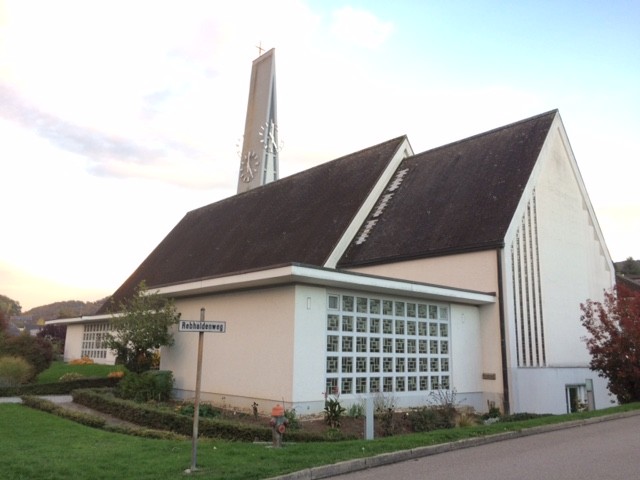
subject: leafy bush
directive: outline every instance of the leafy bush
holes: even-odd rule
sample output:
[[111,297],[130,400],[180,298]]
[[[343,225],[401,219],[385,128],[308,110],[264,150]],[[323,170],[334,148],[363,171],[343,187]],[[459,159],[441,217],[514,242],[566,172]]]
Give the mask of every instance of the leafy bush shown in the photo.
[[360,402],[358,403],[352,404],[349,408],[347,412],[347,416],[353,418],[363,418],[365,415],[365,407],[364,402]]
[[34,367],[29,364],[24,358],[15,356],[4,356],[0,358],[0,387],[12,387],[26,383],[34,377]]
[[340,403],[339,398],[337,395],[333,397],[327,397],[325,400],[324,412],[326,424],[333,429],[340,427],[340,419],[346,410]]
[[500,418],[502,414],[500,408],[495,405],[497,404],[493,401],[489,401],[488,399],[487,403],[488,407],[488,412],[482,415],[482,419],[486,420],[489,419],[494,419],[492,418],[498,419]]
[[409,412],[408,417],[413,432],[427,432],[438,429],[443,428],[442,424],[442,420],[436,409],[426,406],[422,406],[413,409]]
[[459,403],[457,399],[457,391],[454,389],[450,390],[442,389],[433,390],[429,395],[428,400],[430,407],[436,410],[440,418],[441,428],[452,428],[456,426],[456,419],[458,415]]
[[285,409],[284,414],[287,421],[287,426],[288,430],[300,430],[300,425],[299,420],[295,408],[290,409]]
[[47,369],[51,365],[53,358],[53,349],[51,343],[47,340],[43,338],[33,337],[27,334],[22,334],[18,336],[6,338],[3,343],[3,352],[5,355],[22,357],[34,367],[33,376],[28,380],[31,380],[41,372]]
[[151,400],[158,401],[165,401],[170,399],[173,387],[173,377],[171,371],[147,371],[139,374],[131,372],[125,374],[118,386],[117,393],[121,398],[133,400],[140,402],[147,402]]
[[394,424],[394,410],[391,406],[384,411],[380,412],[379,410],[375,415],[376,419],[380,420],[382,427],[382,436],[390,436],[394,434],[395,425]]
[[[207,403],[201,403],[199,406],[199,418],[216,418],[221,416],[222,414],[221,410],[214,408],[211,404]],[[189,416],[193,418],[195,405],[192,403],[188,403],[183,405],[177,410],[180,414]]]

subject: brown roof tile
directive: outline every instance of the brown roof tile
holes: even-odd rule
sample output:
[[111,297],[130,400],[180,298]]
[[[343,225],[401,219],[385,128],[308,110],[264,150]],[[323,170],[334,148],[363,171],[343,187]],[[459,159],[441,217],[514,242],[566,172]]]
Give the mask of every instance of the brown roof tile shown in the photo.
[[[131,293],[137,284],[144,280],[149,288],[285,264],[296,263],[322,266],[388,164],[406,137],[394,139],[266,185],[189,212],[113,295],[111,304],[116,303]],[[101,308],[101,313],[106,312],[109,306]]]
[[337,266],[344,267],[375,263],[386,263],[399,260],[498,247],[502,242],[557,111],[555,110],[407,158],[398,166],[398,171],[407,169],[405,176],[365,241],[359,244],[352,242]]

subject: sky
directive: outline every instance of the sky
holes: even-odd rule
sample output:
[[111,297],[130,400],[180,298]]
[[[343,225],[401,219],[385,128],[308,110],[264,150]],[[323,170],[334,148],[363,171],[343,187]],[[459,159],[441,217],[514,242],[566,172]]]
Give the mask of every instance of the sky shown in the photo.
[[0,289],[0,293],[20,302],[23,310],[62,300],[96,301],[114,292],[188,211],[236,194],[239,164],[237,146],[244,129],[251,63],[258,55],[258,46],[276,49],[277,99],[281,178],[406,133],[416,153],[558,108],[613,261],[640,257],[640,197],[638,193],[640,153],[640,0],[580,1],[355,1],[302,0],[242,1],[0,0]]

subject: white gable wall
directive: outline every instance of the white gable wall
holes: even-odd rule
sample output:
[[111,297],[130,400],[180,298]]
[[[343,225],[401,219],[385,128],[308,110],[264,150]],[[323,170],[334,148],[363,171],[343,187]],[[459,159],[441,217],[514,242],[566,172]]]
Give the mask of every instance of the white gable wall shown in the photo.
[[[613,266],[596,220],[559,116],[557,115],[505,240],[504,271],[507,326],[509,341],[509,369],[511,377],[512,410],[554,413],[566,412],[565,390],[567,385],[584,384],[587,377],[594,380],[597,409],[608,406],[605,384],[595,373],[588,370],[590,356],[582,339],[586,334],[580,323],[580,304],[588,299],[601,299],[603,290],[611,288],[614,281]],[[532,336],[531,342],[522,338]]]
[[545,303],[545,323],[551,330],[547,340],[547,364],[553,366],[584,366],[590,359],[586,346],[579,338],[587,333],[580,324],[580,303],[590,299],[603,299],[603,290],[613,287],[614,281],[614,271],[603,241],[597,229],[597,223],[591,210],[586,192],[578,181],[577,169],[566,140],[560,131],[560,124],[550,132],[549,154],[542,158],[541,170],[536,189],[540,248],[545,254],[541,255],[540,267],[543,278],[543,296]]

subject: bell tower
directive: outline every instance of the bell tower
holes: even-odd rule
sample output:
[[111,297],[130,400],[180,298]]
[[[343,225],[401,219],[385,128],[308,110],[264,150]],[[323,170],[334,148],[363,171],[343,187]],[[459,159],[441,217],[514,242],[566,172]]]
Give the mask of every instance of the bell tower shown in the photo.
[[277,124],[275,67],[275,50],[271,49],[254,60],[252,65],[250,86],[244,134],[240,154],[240,166],[237,192],[241,193],[260,186],[278,179],[278,154],[279,146]]

